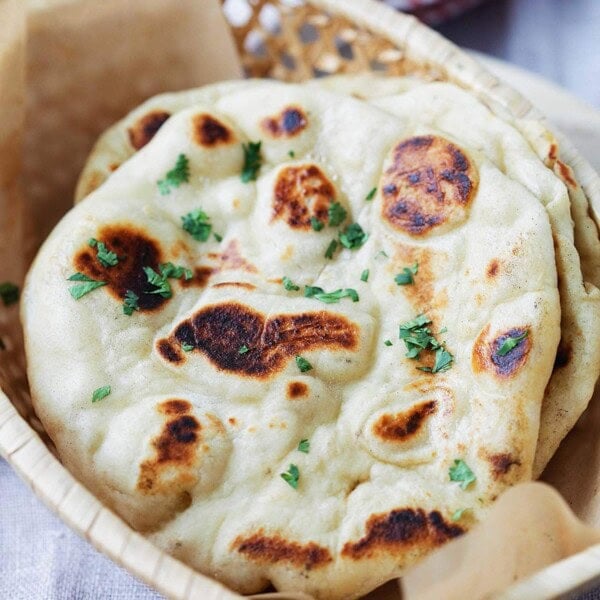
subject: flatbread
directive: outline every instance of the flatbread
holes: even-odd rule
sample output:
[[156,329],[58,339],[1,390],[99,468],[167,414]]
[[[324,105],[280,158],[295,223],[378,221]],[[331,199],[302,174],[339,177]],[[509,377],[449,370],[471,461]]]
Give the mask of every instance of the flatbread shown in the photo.
[[[587,208],[587,200],[569,168],[560,161],[558,145],[553,135],[535,121],[508,122],[499,118],[470,94],[451,84],[441,83],[426,83],[414,77],[382,77],[363,75],[330,77],[314,81],[309,84],[366,100],[403,119],[434,126],[454,136],[465,136],[473,145],[484,148],[497,167],[522,183],[547,206],[558,250],[558,263],[562,312],[562,340],[553,375],[548,386],[542,411],[540,436],[533,477],[538,478],[562,440],[574,425],[587,406],[600,373],[600,296],[597,288],[600,284],[600,244],[597,230]],[[230,91],[256,83],[251,81],[228,82],[227,87],[211,86],[185,93],[157,96],[147,102],[101,137],[82,174],[76,196],[78,202],[110,175],[109,164],[119,165],[134,153],[131,136],[152,113],[173,114],[202,97],[209,101],[217,97],[221,90]],[[532,155],[526,163],[507,160],[513,146],[523,146],[528,144],[559,178],[546,178],[547,189],[541,189],[538,182],[529,176],[528,167],[536,158]],[[465,127],[465,114],[469,115],[469,127]],[[584,256],[582,267],[578,254]]]
[[[495,165],[486,147],[347,97],[305,87],[264,81],[174,113],[148,142],[62,220],[42,248],[28,276],[22,306],[31,387],[36,409],[66,466],[102,500],[168,552],[245,594],[260,591],[271,582],[280,590],[306,591],[320,598],[354,598],[399,575],[425,553],[469,529],[505,487],[531,478],[543,395],[553,367],[560,335],[560,308],[552,233],[545,203],[567,203],[566,196],[541,199]],[[454,357],[449,369],[430,374],[417,367],[434,368],[434,351],[423,351],[417,359],[408,358],[397,327],[425,313],[435,338]],[[556,179],[526,144],[507,147],[506,162],[528,164],[528,177],[538,182],[540,193],[553,193]],[[192,280],[169,278],[172,297],[162,297],[142,269],[169,262],[193,271]],[[215,235],[200,243],[182,228],[182,217],[200,208],[208,214]],[[243,182],[244,144],[261,140],[264,161],[256,182]],[[325,255],[332,241],[352,223],[358,223],[369,236],[361,246]],[[109,283],[75,301],[68,289],[82,282],[66,280],[74,272]],[[347,294],[333,304],[306,295],[306,285]],[[91,237],[118,255],[115,267],[101,265]],[[327,224],[334,200],[346,208],[349,217],[335,228]],[[189,162],[189,178],[167,176],[183,154]],[[124,315],[123,304],[130,291],[138,296],[140,310]],[[413,284],[398,285],[394,278],[417,263]],[[109,385],[112,393],[92,403],[92,391]],[[507,339],[520,337],[509,353],[499,354]],[[296,356],[313,366],[305,372]],[[315,232],[310,216],[324,226]]]

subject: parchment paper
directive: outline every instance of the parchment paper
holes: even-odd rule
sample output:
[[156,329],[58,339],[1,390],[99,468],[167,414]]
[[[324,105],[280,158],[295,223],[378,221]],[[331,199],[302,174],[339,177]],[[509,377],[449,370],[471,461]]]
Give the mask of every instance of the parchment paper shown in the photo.
[[[0,131],[0,279],[20,279],[22,257],[29,257],[58,219],[71,205],[76,177],[98,133],[144,99],[158,92],[196,86],[210,81],[238,77],[241,71],[216,0],[29,0],[27,76],[27,120],[25,130],[25,153],[20,152],[24,109],[23,0],[0,0]],[[411,571],[403,581],[404,599],[440,598],[482,598],[547,565],[600,541],[600,532],[589,526],[600,525],[600,435],[600,400],[599,395],[561,447],[543,477],[569,500],[573,512],[555,490],[541,483],[521,484],[501,496],[486,520],[468,534],[436,552]],[[393,583],[367,596],[373,600],[401,598],[400,587]],[[7,356],[16,379],[23,375],[11,353],[0,353],[0,367],[7,367]],[[26,200],[19,195],[19,171],[24,167]],[[16,324],[16,312],[0,311]],[[20,384],[0,378],[3,388]],[[0,317],[0,336],[7,327]],[[290,598],[294,595],[279,594],[271,597]],[[23,209],[28,227],[23,229]]]

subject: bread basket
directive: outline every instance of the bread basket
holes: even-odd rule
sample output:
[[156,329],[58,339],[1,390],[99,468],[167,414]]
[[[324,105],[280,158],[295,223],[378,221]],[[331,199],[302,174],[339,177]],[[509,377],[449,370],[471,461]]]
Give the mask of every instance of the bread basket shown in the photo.
[[[481,99],[495,112],[504,117],[543,119],[526,99],[489,73],[472,58],[412,17],[401,14],[373,0],[253,0],[247,4],[248,20],[231,26],[241,61],[247,76],[274,78],[287,81],[299,81],[317,76],[372,71],[388,75],[413,74],[431,80],[450,81],[469,90]],[[52,452],[51,443],[34,413],[29,398],[15,309],[0,311],[0,335],[5,347],[0,356],[0,453],[45,503],[71,527],[107,556],[168,597],[179,599],[198,598],[220,600],[240,597],[215,581],[196,572],[159,550],[105,507],[64,468]],[[502,592],[498,598],[550,598],[588,586],[600,578],[600,546],[596,546],[557,563]],[[559,136],[562,160],[571,166],[590,201],[594,220],[600,222],[594,208],[600,206],[600,178],[570,144]],[[303,596],[284,594],[286,598]]]

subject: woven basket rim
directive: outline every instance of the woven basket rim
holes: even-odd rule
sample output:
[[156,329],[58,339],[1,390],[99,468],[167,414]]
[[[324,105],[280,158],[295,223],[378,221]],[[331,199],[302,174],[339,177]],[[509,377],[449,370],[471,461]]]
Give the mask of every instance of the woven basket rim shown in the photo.
[[[167,597],[182,600],[201,598],[208,600],[226,600],[243,598],[215,580],[201,574],[159,549],[130,527],[97,499],[68,471],[48,449],[34,430],[19,414],[6,395],[0,389],[0,453],[45,504],[74,530],[101,552]],[[545,117],[520,94],[494,76],[474,58],[411,16],[398,12],[375,0],[305,0],[306,4],[340,15],[397,45],[407,57],[428,68],[439,70],[450,80],[491,102],[513,118],[538,120],[555,133],[561,147],[561,159],[572,168],[591,205],[594,220],[600,224],[600,178],[592,167],[563,135],[547,123]],[[600,548],[599,544],[553,565],[512,586],[495,597],[502,598],[550,598],[586,585],[600,578],[598,563]],[[285,594],[285,598],[306,598],[305,594]]]

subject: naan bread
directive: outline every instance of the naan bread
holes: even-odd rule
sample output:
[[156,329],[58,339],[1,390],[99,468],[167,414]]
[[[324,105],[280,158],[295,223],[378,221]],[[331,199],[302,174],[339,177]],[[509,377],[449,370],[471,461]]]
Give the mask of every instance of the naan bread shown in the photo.
[[[525,164],[544,199],[533,193],[511,172],[496,165],[494,152],[465,138],[344,96],[302,86],[257,82],[174,113],[145,145],[61,221],[42,248],[28,276],[22,305],[31,387],[37,411],[67,467],[101,499],[173,555],[244,593],[258,592],[271,581],[277,589],[303,591],[322,598],[353,598],[400,574],[419,557],[470,528],[505,487],[531,478],[542,398],[552,371],[560,335],[560,309],[552,234],[546,203],[566,204],[551,173],[524,143],[507,148],[506,164]],[[428,316],[432,333],[454,357],[449,369],[432,374],[417,367],[435,367],[432,350],[408,359],[397,328],[421,314]],[[162,297],[142,269],[170,262],[193,271],[192,280],[169,278],[172,297]],[[182,228],[182,217],[199,208],[206,212],[218,238],[198,241]],[[256,182],[242,182],[243,144],[261,140],[264,161]],[[74,301],[67,278],[75,272],[107,284]],[[331,241],[342,232],[358,234],[357,247],[325,257]],[[305,285],[346,292],[333,304],[305,295]],[[103,266],[89,238],[102,243],[119,258],[115,266]],[[189,175],[164,188],[181,154],[189,161]],[[336,227],[326,225],[334,201],[345,207],[349,217]],[[413,284],[397,285],[394,277],[418,264]],[[132,291],[138,296],[140,309],[124,315],[123,304]],[[92,390],[109,385],[111,394],[92,403]],[[519,339],[507,353],[500,353],[509,338]],[[304,372],[298,355],[313,366]]]
[[[562,312],[561,343],[553,375],[548,385],[542,409],[541,426],[533,477],[538,478],[560,443],[588,405],[600,372],[600,294],[596,288],[600,285],[600,244],[597,230],[587,210],[587,200],[568,167],[558,159],[558,146],[552,135],[535,122],[522,120],[516,123],[509,123],[493,115],[490,110],[468,93],[451,84],[439,83],[427,84],[415,77],[333,76],[313,81],[310,85],[367,100],[402,119],[431,126],[457,137],[463,137],[473,145],[484,149],[496,166],[524,185],[545,204],[550,216],[556,244]],[[251,80],[217,85],[182,93],[158,96],[150,100],[108,131],[99,141],[91,156],[81,177],[76,196],[78,202],[110,175],[110,165],[117,166],[129,158],[135,151],[134,137],[155,114],[169,115],[195,103],[198,98],[213,101],[223,92],[232,92],[257,83]],[[526,144],[532,146],[539,158],[556,171],[557,179],[547,176],[541,181],[530,176],[530,165],[537,158],[530,154],[527,161],[511,159],[513,146],[527,155]],[[584,281],[578,253],[582,255],[586,274]],[[469,126],[465,128],[465,115],[468,115]]]

